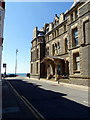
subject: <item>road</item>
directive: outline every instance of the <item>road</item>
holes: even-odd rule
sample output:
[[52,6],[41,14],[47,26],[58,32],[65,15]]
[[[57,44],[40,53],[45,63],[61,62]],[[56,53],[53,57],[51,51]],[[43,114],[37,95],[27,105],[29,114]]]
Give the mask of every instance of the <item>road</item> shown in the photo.
[[88,90],[83,88],[67,86],[62,84],[58,85],[59,84],[55,84],[48,82],[36,80],[19,79],[15,79],[11,80],[12,79],[8,80],[7,80],[15,89],[23,99],[32,105],[38,112],[39,113],[47,120],[52,120],[52,119],[56,120],[65,119],[83,119],[87,120],[89,119],[89,115],[88,98]]

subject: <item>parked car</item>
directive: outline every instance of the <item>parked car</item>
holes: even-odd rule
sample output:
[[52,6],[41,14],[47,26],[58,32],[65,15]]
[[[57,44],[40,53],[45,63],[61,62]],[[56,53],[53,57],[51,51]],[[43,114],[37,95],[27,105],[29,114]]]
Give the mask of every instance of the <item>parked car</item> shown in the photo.
[[9,77],[16,77],[16,75],[14,74],[10,74]]
[[27,73],[26,76],[30,78],[30,73]]
[[7,74],[6,77],[16,77],[18,75],[12,74]]

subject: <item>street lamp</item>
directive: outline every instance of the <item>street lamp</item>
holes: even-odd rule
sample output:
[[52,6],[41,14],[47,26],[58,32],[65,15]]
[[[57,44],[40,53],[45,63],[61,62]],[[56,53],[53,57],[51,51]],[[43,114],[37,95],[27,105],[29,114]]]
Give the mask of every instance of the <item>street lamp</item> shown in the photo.
[[16,49],[16,56],[15,67],[15,74],[16,76],[17,68],[17,55],[18,49]]

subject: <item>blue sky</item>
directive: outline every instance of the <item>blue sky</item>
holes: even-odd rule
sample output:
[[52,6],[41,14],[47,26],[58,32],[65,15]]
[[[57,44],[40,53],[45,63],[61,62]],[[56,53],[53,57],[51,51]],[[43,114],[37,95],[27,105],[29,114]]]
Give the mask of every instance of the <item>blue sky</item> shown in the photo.
[[[17,72],[20,73],[28,73],[30,70],[30,52],[32,36],[34,27],[38,26],[39,29],[43,27],[44,23],[49,23],[53,21],[54,19],[55,14],[59,14],[58,15],[63,12],[64,12],[71,7],[72,3],[73,2],[41,2],[43,3],[39,2],[21,2],[15,3],[17,2],[7,2],[6,5],[5,17],[4,26],[4,38],[3,49],[2,64],[5,63],[7,63],[7,73],[15,73],[15,61],[16,55],[15,57],[16,51],[16,49],[18,49],[17,64]],[[4,72],[4,68],[2,66],[2,73]]]

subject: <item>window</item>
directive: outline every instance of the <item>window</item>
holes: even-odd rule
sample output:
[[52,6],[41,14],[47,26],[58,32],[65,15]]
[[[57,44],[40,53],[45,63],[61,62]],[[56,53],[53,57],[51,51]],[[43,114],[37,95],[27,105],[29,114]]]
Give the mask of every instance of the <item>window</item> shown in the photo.
[[57,35],[57,31],[55,31],[55,38]]
[[73,20],[73,12],[71,15],[71,23]]
[[66,32],[66,25],[64,25],[64,32]]
[[59,34],[59,29],[57,29],[57,37]]
[[52,34],[52,40],[54,37],[54,31]]
[[38,61],[36,64],[36,72],[38,75]]
[[52,54],[54,57],[55,53],[55,48],[53,43],[52,48]]
[[78,44],[78,29],[76,28],[72,30],[72,35],[73,41],[72,42],[72,46],[77,46]]
[[60,43],[58,41],[57,48],[58,49],[60,49]]
[[58,54],[59,56],[60,50],[60,42],[57,43],[57,48]]
[[46,55],[49,55],[49,47],[47,47],[46,50]]
[[75,14],[75,19],[79,18],[78,17],[78,11],[76,9]]
[[55,55],[59,54],[58,53],[58,45],[59,44],[55,43]]
[[88,33],[89,27],[89,20],[88,20],[84,22],[83,25],[83,32],[84,40],[84,44],[86,44],[88,39],[88,35],[89,31]]
[[36,52],[36,59],[40,58],[39,57],[39,49],[37,49]]
[[65,52],[67,52],[68,48],[68,41],[66,37],[65,42]]
[[79,53],[75,53],[73,56],[73,64],[74,66],[73,65],[74,72],[80,72],[80,58]]
[[57,44],[55,42],[55,50],[57,50]]

